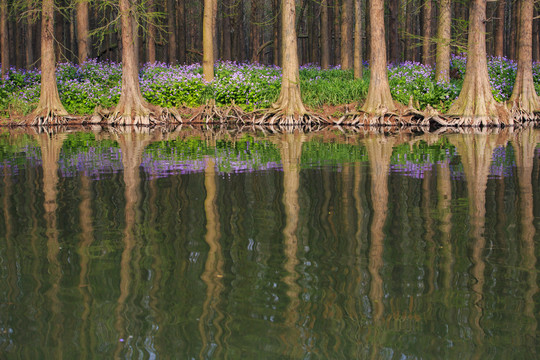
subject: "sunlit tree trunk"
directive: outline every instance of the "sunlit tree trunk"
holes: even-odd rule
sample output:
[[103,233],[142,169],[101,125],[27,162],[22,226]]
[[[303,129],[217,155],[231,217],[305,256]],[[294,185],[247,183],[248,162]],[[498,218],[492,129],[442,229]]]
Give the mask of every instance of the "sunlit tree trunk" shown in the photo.
[[353,65],[353,22],[354,16],[353,9],[353,0],[342,0],[341,25],[341,66],[343,70],[351,69]]
[[492,93],[488,73],[485,34],[485,30],[486,0],[471,0],[470,8],[468,46],[466,73],[464,81],[459,97],[452,105],[448,111],[448,115],[460,118],[455,121],[455,125],[476,126],[501,125],[500,120],[507,121],[503,117],[501,120],[498,113],[497,104]]
[[77,41],[78,51],[78,60],[80,65],[87,60],[89,56],[90,47],[89,40],[90,42],[89,31],[89,19],[88,0],[79,0],[76,4],[77,11],[76,12]]
[[515,106],[529,114],[519,114],[529,120],[533,120],[532,113],[536,112],[540,112],[540,98],[537,94],[534,86],[532,66],[532,32],[534,4],[533,0],[520,0],[520,10],[518,60],[518,66],[515,83],[511,97],[509,101],[511,106]]
[[440,0],[440,5],[437,29],[436,57],[435,78],[438,83],[450,83],[450,52],[451,30],[451,0]]
[[138,72],[137,56],[135,52],[133,25],[133,11],[135,11],[130,0],[119,0],[119,6],[121,26],[122,54],[122,84],[119,102],[108,120],[109,124],[128,125],[149,125],[151,122],[151,111],[157,108],[152,106],[143,98],[140,88]]
[[423,64],[430,65],[432,64],[431,47],[432,25],[431,27],[432,21],[432,4],[431,0],[424,0],[423,15],[423,29],[422,60]]
[[176,58],[177,54],[176,45],[177,47],[176,34],[176,13],[175,0],[166,0],[168,27],[167,25],[168,37],[168,53],[169,63],[173,64],[178,59]]
[[8,31],[7,10],[8,12],[7,0],[1,0],[0,3],[0,48],[1,52],[0,56],[1,74],[0,78],[5,79],[9,66]]
[[504,20],[505,14],[506,0],[498,0],[497,5],[496,17],[495,22],[494,47],[494,55],[498,57],[503,57],[504,53]]
[[214,0],[204,0],[204,7],[203,30],[203,73],[206,81],[209,82],[213,81],[214,77],[214,40],[213,33],[214,35],[213,24],[214,26],[213,18]]
[[301,117],[307,113],[301,98],[300,89],[299,63],[297,49],[297,40],[295,23],[296,21],[295,0],[282,0],[282,80],[281,91],[278,100],[272,105],[272,109],[290,120],[287,122],[299,122]]
[[354,37],[354,76],[357,80],[363,77],[362,44],[362,15],[361,0],[354,0],[355,9],[354,13],[355,18]]
[[383,108],[392,111],[396,109],[391,95],[387,73],[387,63],[385,39],[384,18],[384,0],[370,0],[369,12],[370,20],[370,69],[370,80],[368,92],[362,111],[372,114],[379,112]]
[[41,45],[41,90],[39,103],[32,115],[32,125],[53,125],[65,122],[64,116],[68,115],[60,100],[57,86],[54,48],[54,0],[43,0],[42,5]]

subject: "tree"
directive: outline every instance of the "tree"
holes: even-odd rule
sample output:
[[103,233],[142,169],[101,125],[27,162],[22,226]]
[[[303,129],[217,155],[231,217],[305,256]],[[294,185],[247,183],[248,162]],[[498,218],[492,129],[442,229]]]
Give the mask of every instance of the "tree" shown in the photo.
[[431,0],[425,0],[423,10],[423,37],[422,58],[423,64],[430,65],[432,64],[431,47],[431,37],[432,29],[431,25],[432,21],[431,22],[432,16],[432,5]]
[[81,64],[87,60],[89,56],[90,47],[89,40],[90,40],[89,33],[89,21],[88,0],[78,0],[76,7],[76,18],[77,36],[78,56],[79,64]]
[[440,0],[440,5],[437,32],[436,55],[435,77],[437,82],[444,83],[449,83],[450,79],[450,51],[451,29],[451,0]]
[[139,83],[137,57],[134,44],[134,37],[133,14],[135,10],[133,5],[130,0],[119,0],[119,7],[121,27],[122,55],[122,84],[119,102],[108,120],[108,124],[129,125],[149,125],[152,119],[151,112],[159,110],[158,107],[149,104],[142,96]]
[[382,113],[386,110],[392,111],[396,109],[390,91],[387,73],[387,64],[385,38],[384,19],[384,0],[371,0],[369,8],[370,24],[370,74],[370,80],[368,92],[362,111],[371,114]]
[[504,36],[504,21],[506,2],[505,0],[498,0],[497,5],[495,26],[494,43],[494,55],[498,57],[503,57],[504,53],[503,54]]
[[[148,21],[147,50],[147,61],[150,63],[156,63],[156,27],[153,21]],[[151,15],[155,10],[155,6],[153,0],[148,0],[148,11]]]
[[470,7],[467,61],[465,79],[459,97],[452,105],[448,111],[449,115],[457,119],[452,123],[456,125],[477,126],[500,125],[500,121],[497,104],[493,96],[490,85],[488,73],[487,62],[485,31],[486,0],[471,0]]
[[40,99],[37,107],[31,115],[31,125],[53,125],[65,123],[65,118],[68,114],[60,100],[57,86],[54,45],[54,0],[42,0],[41,46],[41,86]]
[[321,69],[328,69],[330,62],[330,47],[329,24],[329,17],[328,0],[321,0],[321,25],[320,37],[321,41],[320,45],[321,49]]
[[351,51],[353,48],[353,14],[353,0],[343,0],[342,4],[341,23],[341,68],[345,70],[352,68],[353,64],[353,54]]
[[512,95],[509,102],[519,113],[514,115],[532,120],[535,115],[532,114],[540,112],[540,98],[535,91],[532,68],[532,30],[534,5],[533,0],[520,0],[520,15],[518,58],[518,67]]
[[5,79],[9,65],[8,32],[7,9],[7,0],[1,0],[0,3],[0,48],[1,52],[0,57],[1,72],[0,79]]
[[203,36],[203,71],[204,77],[207,82],[210,82],[214,80],[214,20],[213,22],[214,2],[217,0],[204,0]]
[[282,40],[281,44],[282,58],[282,81],[280,94],[278,99],[273,105],[269,113],[263,117],[262,122],[268,119],[270,124],[280,123],[287,125],[300,124],[304,123],[304,116],[307,112],[301,98],[300,87],[299,64],[297,46],[295,0],[282,0]]
[[358,79],[363,77],[363,72],[362,49],[362,43],[361,38],[362,34],[361,29],[362,13],[361,4],[361,0],[354,0],[355,10],[354,12],[355,16],[354,39],[354,78]]

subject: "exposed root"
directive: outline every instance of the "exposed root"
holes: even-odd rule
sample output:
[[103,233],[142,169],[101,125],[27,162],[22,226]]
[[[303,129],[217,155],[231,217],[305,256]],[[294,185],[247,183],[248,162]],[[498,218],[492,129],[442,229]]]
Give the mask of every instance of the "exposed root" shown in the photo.
[[335,122],[336,125],[359,126],[392,126],[403,125],[401,120],[397,113],[391,111],[386,107],[380,105],[375,113],[372,114],[361,111],[357,112],[348,112],[341,116],[339,120]]
[[521,100],[517,101],[514,101],[510,110],[510,116],[514,121],[514,122],[518,124],[522,124],[534,122],[538,122],[540,119],[540,111],[531,111],[527,110],[525,106],[523,105]]
[[39,108],[34,111],[26,123],[27,125],[36,126],[52,126],[63,125],[67,124],[69,118],[67,112],[62,109],[59,110],[55,108],[48,107],[46,108]]
[[260,117],[251,119],[255,125],[280,126],[310,126],[321,125],[331,123],[321,115],[318,115],[309,113],[293,114],[289,114],[281,108],[273,109],[264,113]]

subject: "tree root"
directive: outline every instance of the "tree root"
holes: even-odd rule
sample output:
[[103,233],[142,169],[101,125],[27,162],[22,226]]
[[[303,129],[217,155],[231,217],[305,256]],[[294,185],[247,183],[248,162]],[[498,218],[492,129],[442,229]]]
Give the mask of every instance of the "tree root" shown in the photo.
[[62,111],[58,111],[52,108],[45,108],[43,109],[36,109],[29,118],[26,122],[27,125],[36,126],[49,126],[66,125],[70,117]]
[[293,114],[287,114],[282,108],[276,108],[268,111],[264,113],[260,117],[252,119],[253,123],[257,125],[282,126],[310,126],[328,124],[330,123],[326,118],[321,115],[311,114],[313,113]]
[[521,100],[517,101],[514,101],[510,110],[510,116],[514,121],[516,123],[521,124],[538,122],[540,119],[540,111],[528,111],[523,105]]

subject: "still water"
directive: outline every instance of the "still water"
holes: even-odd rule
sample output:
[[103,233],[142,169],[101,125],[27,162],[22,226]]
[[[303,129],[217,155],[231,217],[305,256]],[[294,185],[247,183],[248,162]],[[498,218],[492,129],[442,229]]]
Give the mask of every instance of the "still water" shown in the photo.
[[418,134],[388,131],[349,133],[334,128],[315,133],[194,129],[96,129],[92,131],[52,129],[4,130],[0,133],[0,359],[19,359],[431,359],[438,358],[538,359],[539,284],[538,271],[540,211],[540,131],[531,129],[440,134]]

